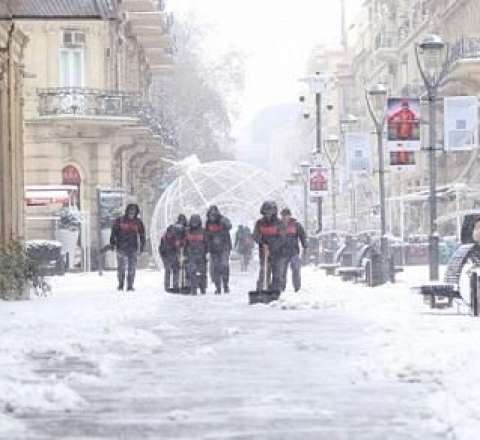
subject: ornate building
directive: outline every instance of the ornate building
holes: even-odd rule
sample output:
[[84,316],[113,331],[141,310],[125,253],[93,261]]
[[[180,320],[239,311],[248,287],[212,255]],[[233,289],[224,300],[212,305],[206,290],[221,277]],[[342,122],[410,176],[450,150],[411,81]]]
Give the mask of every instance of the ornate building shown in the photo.
[[[173,18],[165,12],[163,2],[152,0],[61,0],[51,1],[24,0],[11,2],[10,10],[15,23],[31,40],[25,52],[25,184],[38,186],[66,184],[78,189],[75,202],[88,219],[89,231],[94,248],[97,244],[100,236],[97,212],[97,188],[121,188],[140,204],[144,219],[149,219],[155,203],[153,195],[163,176],[165,165],[162,159],[172,157],[173,151],[167,129],[150,103],[149,94],[153,76],[168,74],[173,67],[171,52],[173,43],[169,33]],[[32,238],[52,238],[54,228],[46,206],[27,206],[27,237]]]
[[[449,73],[440,91],[441,96],[459,96],[468,95],[477,96],[480,83],[480,9],[476,0],[366,0],[357,18],[350,27],[349,46],[342,60],[329,69],[337,79],[336,86],[330,91],[337,101],[337,105],[342,115],[353,114],[359,119],[355,131],[371,132],[371,123],[365,104],[365,90],[368,85],[380,82],[387,84],[390,96],[409,97],[422,97],[425,92],[415,58],[415,45],[427,33],[438,33],[449,45]],[[472,152],[438,153],[438,185],[447,188],[459,183],[480,187],[480,178],[477,149]],[[397,172],[392,170],[387,173],[387,186],[390,198],[423,191],[428,183],[427,154],[419,151],[414,169]],[[420,231],[428,222],[428,207],[426,202],[419,202],[413,209],[421,214],[416,227]],[[395,220],[400,217],[399,206],[388,207],[392,213],[391,232],[399,235],[399,224]],[[443,104],[438,102],[438,142],[443,145]],[[323,58],[329,58],[329,51],[319,54],[315,62],[320,65],[325,64]],[[428,114],[425,107],[422,130],[428,132]],[[452,209],[449,203],[459,196],[441,201],[446,210]],[[462,206],[468,207],[474,202],[463,199]],[[375,141],[372,136],[372,153],[375,158]],[[445,228],[441,233],[452,233],[451,228]],[[428,136],[422,136],[425,147]],[[377,182],[374,174],[371,184]],[[335,131],[340,132],[340,127],[338,123]]]
[[11,239],[23,239],[24,235],[23,194],[24,190],[23,165],[23,100],[22,96],[23,80],[23,53],[28,40],[10,18],[7,10],[0,5],[0,244]]

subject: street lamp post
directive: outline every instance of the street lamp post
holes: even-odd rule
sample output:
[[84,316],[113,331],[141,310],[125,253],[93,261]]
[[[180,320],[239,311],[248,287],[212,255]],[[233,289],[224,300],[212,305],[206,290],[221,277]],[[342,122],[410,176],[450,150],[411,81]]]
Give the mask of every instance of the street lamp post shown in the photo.
[[336,189],[336,163],[339,157],[340,151],[339,145],[340,146],[338,137],[334,136],[331,136],[326,139],[324,146],[325,148],[325,155],[330,165],[331,187],[331,198],[332,220],[332,229],[335,230],[337,229],[337,220],[336,197],[337,194]]
[[[317,165],[321,165],[319,162],[322,151],[322,116],[321,112],[322,106],[322,94],[326,89],[327,84],[331,80],[331,76],[326,73],[317,72],[313,75],[306,78],[301,79],[301,81],[306,83],[309,87],[311,93],[315,95],[316,115],[316,143]],[[320,197],[317,198],[317,213],[318,225],[317,232],[321,232],[323,228],[323,222],[322,218],[323,214],[323,199]]]
[[[350,184],[350,202],[351,214],[352,227],[352,231],[355,235],[357,232],[357,223],[356,200],[356,183],[355,179],[356,175],[354,170],[350,170],[352,176],[349,176]],[[348,113],[346,116],[340,119],[340,130],[342,146],[344,151],[347,156],[346,133],[346,128],[354,125],[358,123],[358,118]]]
[[376,84],[365,93],[368,110],[375,126],[375,131],[377,138],[378,168],[379,182],[380,214],[380,250],[382,258],[382,277],[385,282],[387,276],[386,265],[388,261],[388,250],[386,234],[385,179],[385,170],[383,144],[383,134],[386,116],[387,87],[383,84]]
[[427,96],[429,104],[429,144],[428,148],[429,156],[429,177],[430,181],[429,190],[430,231],[429,232],[429,276],[432,281],[439,279],[439,240],[436,221],[437,219],[437,207],[436,184],[437,179],[436,158],[436,102],[439,85],[447,74],[448,64],[447,46],[438,35],[427,35],[422,42],[415,45],[415,54],[418,67],[427,91]]

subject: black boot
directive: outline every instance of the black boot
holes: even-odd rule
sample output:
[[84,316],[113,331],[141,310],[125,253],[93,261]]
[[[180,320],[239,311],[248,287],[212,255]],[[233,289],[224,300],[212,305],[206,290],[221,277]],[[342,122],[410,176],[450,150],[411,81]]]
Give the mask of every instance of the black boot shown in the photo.
[[119,284],[117,288],[118,291],[122,291],[124,290],[124,286],[123,284]]

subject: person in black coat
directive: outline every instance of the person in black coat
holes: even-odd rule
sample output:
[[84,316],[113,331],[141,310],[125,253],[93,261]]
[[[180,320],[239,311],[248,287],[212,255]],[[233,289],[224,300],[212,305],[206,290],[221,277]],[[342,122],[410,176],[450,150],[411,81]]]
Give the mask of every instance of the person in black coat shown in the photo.
[[117,251],[117,264],[118,290],[124,290],[125,276],[127,272],[127,291],[134,291],[134,284],[137,262],[137,254],[144,252],[145,242],[145,229],[143,223],[139,217],[139,208],[137,204],[129,204],[126,208],[125,215],[116,219],[112,227],[110,242],[111,247]]
[[[274,290],[281,290],[283,286],[282,278],[283,268],[286,231],[285,225],[278,219],[278,210],[276,202],[272,201],[267,201],[262,204],[261,210],[262,218],[257,221],[254,228],[253,237],[255,241],[259,246],[260,268],[259,277],[257,283],[257,290],[271,289]],[[265,274],[267,270],[267,286],[264,286]],[[265,259],[267,264],[265,266]]]
[[286,228],[286,239],[284,257],[285,255],[282,278],[284,291],[286,288],[288,267],[290,266],[292,273],[292,283],[296,293],[301,287],[301,272],[300,243],[305,253],[307,246],[306,234],[302,225],[294,218],[292,216],[290,209],[284,208],[281,212],[281,218]]
[[189,283],[192,294],[196,295],[200,288],[201,293],[205,295],[206,284],[205,286],[206,272],[207,238],[206,232],[202,225],[202,221],[200,215],[195,214],[190,217],[189,227],[185,239],[185,253],[187,260],[187,270]]
[[221,294],[222,284],[223,283],[224,293],[229,293],[229,271],[230,255],[232,248],[232,244],[230,235],[230,231],[232,227],[230,220],[221,214],[217,206],[213,205],[208,209],[207,214],[206,228],[208,244],[208,251],[210,255],[211,273],[211,277],[216,289],[214,294]]
[[167,292],[172,288],[175,290],[179,288],[179,279],[181,260],[182,255],[185,242],[185,236],[186,232],[183,226],[177,223],[169,226],[163,236],[162,236],[159,248],[159,252],[163,262],[165,271],[164,276],[164,287]]
[[248,272],[248,266],[250,262],[252,256],[252,252],[254,247],[254,242],[252,234],[250,228],[247,226],[239,225],[236,233],[235,240],[235,248],[239,254],[241,258],[241,272]]

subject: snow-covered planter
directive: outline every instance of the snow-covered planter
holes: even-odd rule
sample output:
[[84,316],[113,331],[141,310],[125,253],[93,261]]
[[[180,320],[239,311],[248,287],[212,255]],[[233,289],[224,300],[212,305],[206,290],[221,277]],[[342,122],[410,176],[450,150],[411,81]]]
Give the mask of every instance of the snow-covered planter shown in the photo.
[[61,208],[56,214],[59,218],[57,224],[57,228],[55,232],[55,237],[62,245],[62,254],[68,254],[68,268],[70,269],[74,267],[75,255],[80,231],[81,221],[81,217],[78,209],[70,208]]
[[[116,260],[115,253],[111,251],[107,251],[105,254],[104,269],[116,269]],[[110,241],[111,232],[111,228],[103,228],[101,231],[101,247],[103,248],[108,245],[109,245]]]
[[25,243],[26,252],[29,258],[37,264],[42,275],[63,275],[65,271],[65,263],[62,256],[62,242],[51,240],[30,240]]
[[29,298],[31,291],[38,294],[46,293],[50,288],[41,275],[37,264],[30,258],[29,258],[25,249],[20,242],[11,241],[0,247],[0,299],[7,300],[20,300]]

